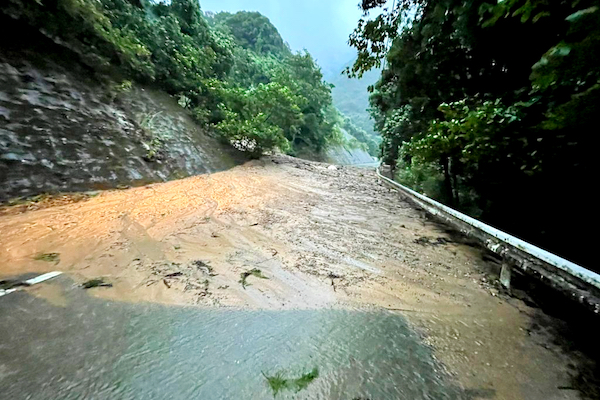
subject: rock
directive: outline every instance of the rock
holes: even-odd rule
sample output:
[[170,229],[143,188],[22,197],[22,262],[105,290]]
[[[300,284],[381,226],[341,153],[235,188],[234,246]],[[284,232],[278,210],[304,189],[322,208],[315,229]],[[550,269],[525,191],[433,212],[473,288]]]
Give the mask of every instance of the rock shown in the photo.
[[21,161],[21,157],[18,155],[14,153],[5,153],[1,155],[0,154],[0,159],[4,160],[5,161],[17,162]]

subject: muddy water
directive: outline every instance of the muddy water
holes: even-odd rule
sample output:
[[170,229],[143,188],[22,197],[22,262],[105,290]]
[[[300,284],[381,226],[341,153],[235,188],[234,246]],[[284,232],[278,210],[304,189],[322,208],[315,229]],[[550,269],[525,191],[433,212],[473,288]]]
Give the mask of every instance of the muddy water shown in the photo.
[[465,398],[432,357],[430,350],[422,344],[401,316],[386,312],[333,310],[265,311],[215,310],[111,302],[89,297],[66,278],[58,278],[46,292],[54,292],[62,301],[50,301],[22,292],[7,296],[0,301],[0,382],[3,398],[60,399],[94,398],[99,399],[268,399],[274,396],[262,373],[273,374],[280,371],[295,377],[316,367],[320,376],[301,392],[280,392],[276,398],[319,399],[448,399]]

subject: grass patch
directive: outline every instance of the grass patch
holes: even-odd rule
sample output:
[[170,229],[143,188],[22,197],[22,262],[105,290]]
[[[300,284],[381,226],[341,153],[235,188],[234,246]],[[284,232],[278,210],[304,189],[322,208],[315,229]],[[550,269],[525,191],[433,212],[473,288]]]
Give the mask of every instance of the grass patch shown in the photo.
[[278,372],[272,376],[268,376],[263,373],[263,375],[267,381],[268,384],[272,391],[274,396],[277,396],[278,393],[288,387],[288,380],[284,378],[282,372]]
[[49,199],[53,196],[52,195],[48,193],[43,193],[38,195],[27,197],[19,197],[9,200],[7,203],[8,206],[24,205],[30,203],[38,203]]
[[0,202],[0,215],[11,215],[23,213],[23,212],[37,210],[56,206],[69,204],[87,200],[92,197],[96,196],[101,192],[88,192],[82,193],[74,192],[72,193],[59,193],[55,194],[45,193],[33,196],[25,197],[20,197],[12,199],[6,202]]
[[248,286],[252,285],[246,281],[249,276],[253,276],[262,279],[269,279],[269,278],[263,275],[261,270],[255,268],[249,271],[246,271],[240,274],[241,279],[239,281],[244,289]]
[[277,372],[275,375],[269,376],[263,373],[263,375],[272,391],[274,396],[284,390],[288,390],[296,392],[296,393],[307,388],[309,384],[313,382],[319,375],[318,368],[314,367],[313,370],[303,374],[299,377],[294,379],[290,378],[285,378],[283,372]]
[[88,289],[96,287],[110,287],[114,286],[112,284],[105,281],[104,278],[94,278],[96,279],[92,279],[85,282],[81,285],[84,289]]
[[57,264],[60,260],[60,254],[58,253],[40,253],[35,256],[34,255],[34,259],[38,261],[53,262]]
[[318,368],[315,367],[314,369],[309,372],[304,374],[299,378],[296,379],[292,381],[292,386],[296,387],[296,391],[298,391],[306,389],[310,383],[312,383],[319,375]]
[[218,275],[214,273],[214,268],[205,262],[204,262],[200,260],[194,260],[196,261],[192,261],[192,263],[197,269],[201,271],[205,274],[210,276],[214,276]]

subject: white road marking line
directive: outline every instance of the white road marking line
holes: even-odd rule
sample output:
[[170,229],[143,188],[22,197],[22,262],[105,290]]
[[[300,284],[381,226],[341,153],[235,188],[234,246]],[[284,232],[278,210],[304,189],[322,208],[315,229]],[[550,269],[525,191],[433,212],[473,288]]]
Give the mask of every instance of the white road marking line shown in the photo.
[[59,271],[53,271],[28,280],[24,281],[24,283],[28,285],[32,285],[37,284],[55,277],[60,275],[63,273]]
[[[31,286],[40,283],[53,278],[62,274],[62,272],[58,271],[54,271],[44,274],[40,275],[34,278],[23,281],[24,285]],[[0,297],[4,296],[19,290],[19,288],[13,288],[9,289],[0,289]]]
[[9,294],[17,290],[18,289],[11,289],[3,290],[5,289],[0,289],[0,297],[1,297],[5,295]]

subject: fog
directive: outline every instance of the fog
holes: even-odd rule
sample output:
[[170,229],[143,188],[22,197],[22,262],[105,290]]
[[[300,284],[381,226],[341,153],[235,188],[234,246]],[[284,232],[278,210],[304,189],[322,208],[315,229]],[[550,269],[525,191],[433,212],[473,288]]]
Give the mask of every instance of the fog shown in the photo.
[[245,11],[257,11],[268,17],[278,29],[284,40],[288,42],[292,50],[298,50],[307,49],[318,61],[326,75],[337,74],[349,62],[355,57],[356,52],[347,45],[349,35],[356,26],[361,13],[358,7],[358,0],[306,0],[302,1],[294,0],[199,0],[203,11],[226,11],[230,12]]

